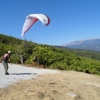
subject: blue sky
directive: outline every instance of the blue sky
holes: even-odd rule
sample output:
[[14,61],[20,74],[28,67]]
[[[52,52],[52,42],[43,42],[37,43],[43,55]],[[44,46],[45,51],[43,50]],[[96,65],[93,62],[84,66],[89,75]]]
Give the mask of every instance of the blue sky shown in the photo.
[[17,38],[24,39],[23,37],[21,37],[22,28],[25,21],[27,15],[32,14],[40,13],[45,14],[49,16],[51,21],[49,25],[47,26],[43,26],[43,24],[39,21],[38,21],[33,25],[29,31],[25,33],[25,38],[34,42],[41,44],[56,45],[61,45],[65,43],[69,43],[77,40],[81,40],[93,38],[100,38],[100,0],[0,0],[0,33],[15,37]]

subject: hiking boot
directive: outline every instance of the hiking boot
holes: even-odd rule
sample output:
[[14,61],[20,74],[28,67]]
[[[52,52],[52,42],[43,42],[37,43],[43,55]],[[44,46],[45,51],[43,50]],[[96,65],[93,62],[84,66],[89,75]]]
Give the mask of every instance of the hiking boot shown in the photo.
[[5,72],[5,75],[9,75],[8,71],[6,74]]

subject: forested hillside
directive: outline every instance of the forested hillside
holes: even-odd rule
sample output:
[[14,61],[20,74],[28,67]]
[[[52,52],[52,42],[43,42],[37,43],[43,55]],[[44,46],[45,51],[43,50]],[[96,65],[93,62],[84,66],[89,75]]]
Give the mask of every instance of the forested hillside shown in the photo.
[[11,58],[14,64],[15,63],[20,63],[20,56],[19,58],[20,53],[24,53],[24,58],[25,62],[23,63],[28,64],[32,64],[33,66],[35,62],[36,63],[35,61],[34,63],[34,57],[37,56],[38,56],[38,60],[37,63],[40,65],[44,65],[42,66],[55,69],[66,70],[72,70],[84,72],[92,74],[95,74],[100,75],[100,62],[98,58],[98,61],[95,54],[95,59],[91,57],[93,55],[89,56],[90,53],[86,53],[86,55],[83,51],[83,56],[81,51],[81,53],[78,51],[69,50],[56,47],[47,45],[40,44],[34,43],[31,41],[22,40],[9,36],[5,36],[7,35],[0,34],[0,56],[1,56],[9,50],[13,51],[12,52],[12,54]]
[[60,48],[68,51],[76,55],[81,56],[87,58],[91,58],[96,60],[100,60],[100,52],[94,51],[90,50],[92,51],[88,50],[76,49],[67,48],[69,47],[55,46],[58,48]]

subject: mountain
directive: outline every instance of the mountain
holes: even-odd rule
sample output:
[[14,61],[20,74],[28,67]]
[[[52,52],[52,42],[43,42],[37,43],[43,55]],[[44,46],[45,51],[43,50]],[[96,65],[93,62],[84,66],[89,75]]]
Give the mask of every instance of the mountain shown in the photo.
[[66,47],[76,49],[81,49],[93,51],[100,51],[100,39],[87,39],[89,40],[76,41],[72,42],[68,44],[64,44],[63,47]]

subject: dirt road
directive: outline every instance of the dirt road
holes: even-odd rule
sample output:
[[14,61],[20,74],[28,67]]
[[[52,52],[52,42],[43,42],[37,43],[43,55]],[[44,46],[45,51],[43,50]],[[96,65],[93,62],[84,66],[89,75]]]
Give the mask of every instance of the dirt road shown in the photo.
[[8,87],[4,89],[0,89],[0,100],[100,100],[100,77],[98,76],[87,74],[81,72],[69,71],[60,71],[60,73],[47,74],[43,75],[38,75],[37,78],[33,78],[29,80],[23,80],[13,84]]

